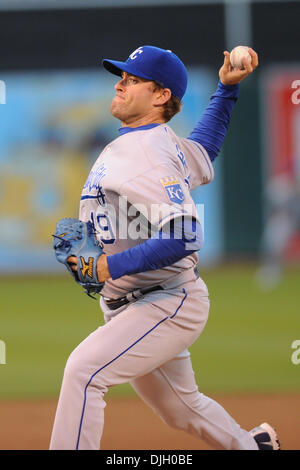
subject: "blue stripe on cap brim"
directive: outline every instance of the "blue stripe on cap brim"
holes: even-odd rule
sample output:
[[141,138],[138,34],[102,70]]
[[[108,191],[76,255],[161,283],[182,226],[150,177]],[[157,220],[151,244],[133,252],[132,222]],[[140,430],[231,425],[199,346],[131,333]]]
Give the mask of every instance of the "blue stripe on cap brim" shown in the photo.
[[135,67],[125,62],[102,59],[102,64],[105,68],[107,70],[113,74],[119,76],[121,76],[121,72],[124,71],[135,76],[149,80],[151,80],[155,81],[153,78],[146,75],[141,72],[136,70]]

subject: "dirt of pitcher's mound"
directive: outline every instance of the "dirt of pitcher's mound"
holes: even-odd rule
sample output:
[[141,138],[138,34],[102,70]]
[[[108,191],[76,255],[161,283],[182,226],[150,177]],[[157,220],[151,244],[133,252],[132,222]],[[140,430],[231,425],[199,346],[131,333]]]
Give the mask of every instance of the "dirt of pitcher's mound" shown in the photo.
[[[107,400],[107,405],[105,409],[105,423],[101,446],[102,450],[147,449],[183,450],[204,449],[211,449],[208,445],[184,432],[169,427],[146,405],[139,398],[118,398],[112,397]],[[226,409],[242,427],[248,430],[265,421],[274,426],[277,430],[283,449],[300,449],[300,394],[273,394],[269,395],[247,394],[240,395],[209,395]],[[39,400],[35,401],[0,401],[0,450],[32,450],[48,449],[57,402],[57,400]]]

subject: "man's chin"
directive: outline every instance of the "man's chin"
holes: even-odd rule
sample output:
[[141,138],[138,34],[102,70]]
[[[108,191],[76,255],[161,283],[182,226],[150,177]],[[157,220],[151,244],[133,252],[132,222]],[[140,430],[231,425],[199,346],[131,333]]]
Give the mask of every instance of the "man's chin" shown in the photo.
[[111,115],[116,118],[120,120],[121,120],[122,114],[120,110],[119,110],[117,106],[114,106],[112,103],[110,110]]

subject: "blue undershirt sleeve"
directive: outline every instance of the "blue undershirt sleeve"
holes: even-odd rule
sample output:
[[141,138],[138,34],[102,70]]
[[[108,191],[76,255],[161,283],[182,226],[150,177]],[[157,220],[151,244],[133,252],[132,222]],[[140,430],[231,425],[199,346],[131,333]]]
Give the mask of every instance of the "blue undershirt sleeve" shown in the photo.
[[233,109],[238,97],[239,89],[239,84],[235,85],[223,85],[220,80],[219,82],[217,90],[212,96],[209,104],[205,110],[202,116],[191,133],[188,138],[197,142],[205,148],[212,162],[216,158],[220,150],[227,132]]
[[108,267],[113,280],[117,279],[123,276],[152,270],[156,270],[173,264],[177,261],[200,249],[202,246],[203,241],[202,226],[194,219],[184,219],[178,218],[173,221],[167,230],[164,227],[143,243],[119,253],[107,257]]

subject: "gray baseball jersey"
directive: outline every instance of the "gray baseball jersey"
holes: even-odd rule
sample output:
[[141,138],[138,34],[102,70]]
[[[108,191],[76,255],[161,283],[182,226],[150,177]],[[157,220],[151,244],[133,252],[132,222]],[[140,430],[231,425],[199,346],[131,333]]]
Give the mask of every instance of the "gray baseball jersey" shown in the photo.
[[[90,220],[94,223],[98,240],[103,244],[105,253],[111,255],[125,250],[145,241],[154,232],[161,229],[171,219],[184,215],[190,215],[198,219],[198,214],[189,190],[210,182],[214,175],[213,167],[205,149],[194,141],[178,137],[169,126],[163,124],[152,128],[125,133],[106,146],[94,164],[82,191],[79,218],[84,221]],[[187,270],[196,265],[198,260],[196,252],[164,268],[106,281],[102,295],[111,298],[117,298],[134,289],[157,284],[166,280],[177,273]]]
[[[49,449],[98,449],[102,434],[104,422],[105,394],[110,387],[129,381],[136,392],[165,422],[179,429],[185,430],[220,449],[257,449],[257,445],[249,433],[241,428],[219,404],[199,393],[187,348],[199,337],[207,321],[209,309],[208,290],[202,279],[188,278],[197,262],[197,255],[193,254],[165,268],[107,281],[102,293],[108,297],[118,297],[127,292],[143,286],[166,282],[167,286],[164,290],[153,292],[112,312],[103,296],[100,301],[106,323],[98,328],[80,343],[69,357],[66,365]],[[149,223],[155,231],[166,225],[169,220],[186,214],[198,218],[195,205],[190,194],[190,189],[213,180],[213,170],[206,152],[201,146],[187,139],[178,138],[166,124],[148,129],[130,132],[119,137],[105,148],[94,165],[82,192],[80,211],[80,218],[85,221],[90,220],[94,222],[98,238],[103,244],[108,255],[120,252],[143,242],[149,235]],[[136,218],[136,209],[142,214],[138,218],[141,227],[137,231]],[[181,280],[177,285],[170,285],[178,280],[177,272]]]

